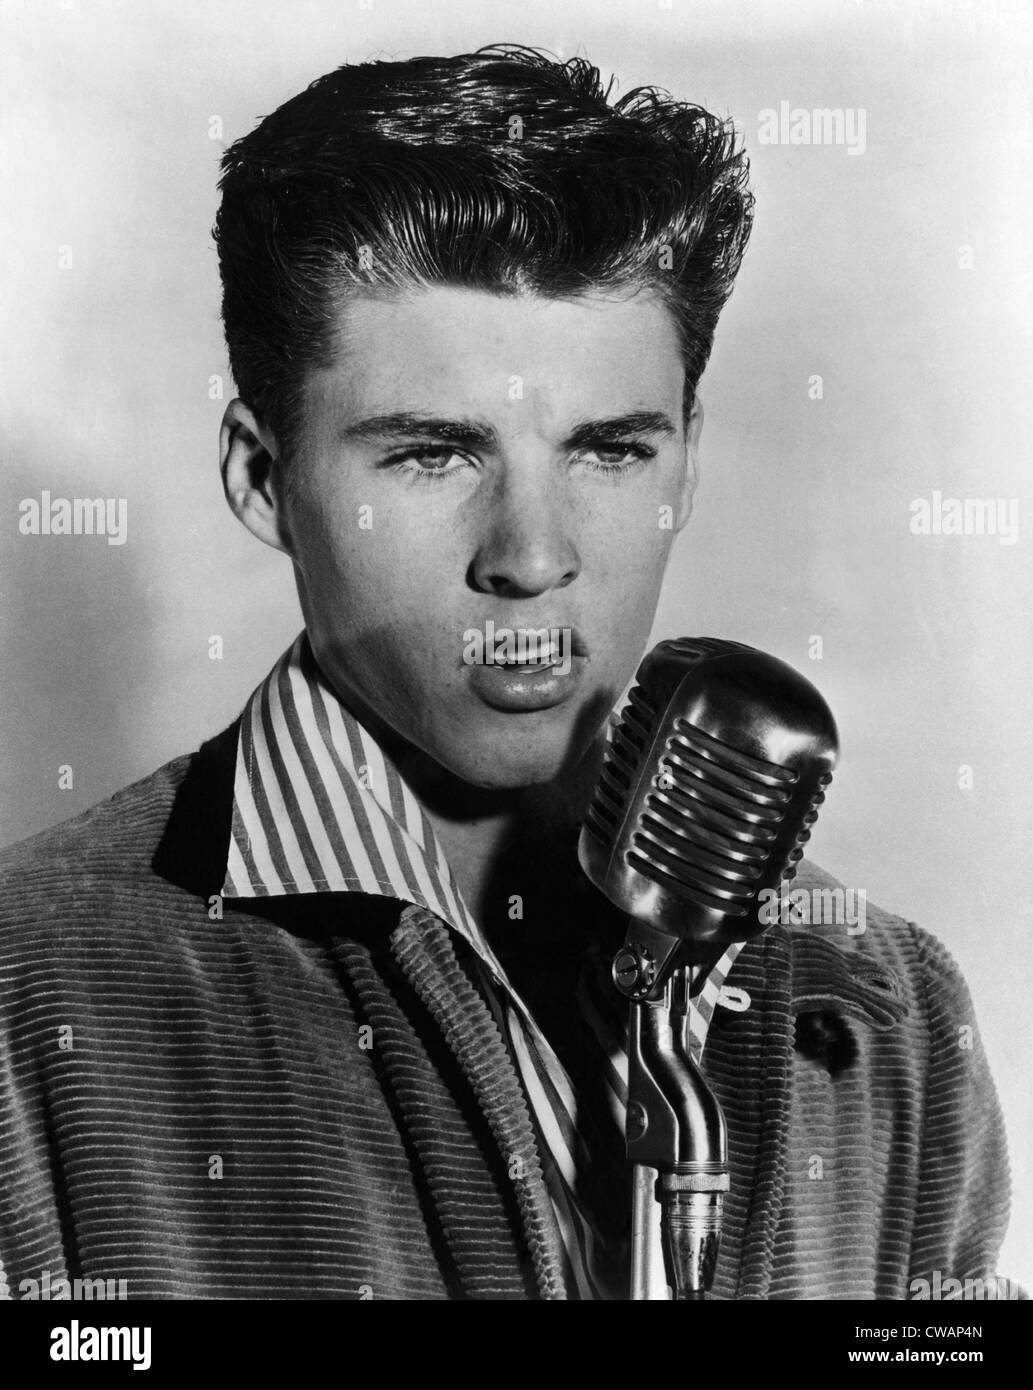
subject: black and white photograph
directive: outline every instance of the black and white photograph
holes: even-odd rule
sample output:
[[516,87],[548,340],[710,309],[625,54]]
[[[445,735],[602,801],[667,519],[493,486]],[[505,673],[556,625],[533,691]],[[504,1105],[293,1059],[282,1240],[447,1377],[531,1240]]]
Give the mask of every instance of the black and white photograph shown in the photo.
[[2,0],[3,324],[0,503],[4,749],[0,825],[0,1294],[11,1329],[51,1304],[31,1338],[36,1365],[113,1361],[160,1374],[212,1308],[289,1302],[560,1301],[819,1302],[858,1305],[814,1342],[815,1369],[871,1362],[992,1361],[1013,1314],[979,1305],[1028,1300],[1033,1284],[1033,965],[1027,848],[1033,826],[1033,574],[1027,530],[1033,471],[1033,9],[1027,0],[521,0],[328,0],[250,5],[240,0]]

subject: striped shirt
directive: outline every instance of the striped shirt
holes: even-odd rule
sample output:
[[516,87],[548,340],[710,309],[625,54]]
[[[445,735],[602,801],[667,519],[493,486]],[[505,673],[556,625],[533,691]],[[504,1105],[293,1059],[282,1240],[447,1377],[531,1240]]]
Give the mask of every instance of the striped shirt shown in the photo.
[[[232,821],[222,896],[240,898],[331,892],[358,892],[384,896],[424,906],[449,926],[473,951],[485,991],[515,1058],[541,1141],[543,1164],[566,1253],[568,1297],[590,1299],[603,1296],[606,1280],[599,1231],[579,1194],[591,1162],[574,1085],[524,1000],[518,994],[463,899],[439,841],[419,801],[379,744],[334,694],[322,676],[303,631],[255,691],[242,716],[237,750]],[[605,961],[592,961],[577,992],[577,1003],[598,1047],[610,1118],[623,1134],[628,1074],[626,1017],[601,1002],[600,985]],[[690,1006],[689,1033],[694,1060],[700,1061],[713,1011],[719,1001],[736,1007],[735,991],[724,989],[724,980],[741,946],[735,945],[713,967]]]

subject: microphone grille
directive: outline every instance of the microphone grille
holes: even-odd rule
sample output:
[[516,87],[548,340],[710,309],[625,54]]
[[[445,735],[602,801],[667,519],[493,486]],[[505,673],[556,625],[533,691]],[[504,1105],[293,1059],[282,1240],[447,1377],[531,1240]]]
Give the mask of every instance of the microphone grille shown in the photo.
[[581,861],[591,880],[617,905],[676,934],[715,941],[744,939],[760,931],[755,912],[760,891],[792,876],[825,796],[837,750],[834,722],[818,692],[786,664],[737,642],[685,638],[660,644],[643,663],[609,747],[582,833]]

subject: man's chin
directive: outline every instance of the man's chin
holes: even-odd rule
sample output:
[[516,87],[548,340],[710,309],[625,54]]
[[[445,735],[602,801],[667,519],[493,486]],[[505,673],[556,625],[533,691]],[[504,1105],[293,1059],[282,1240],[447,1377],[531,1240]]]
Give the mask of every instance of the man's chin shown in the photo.
[[516,790],[520,788],[545,785],[562,778],[564,772],[576,765],[577,759],[569,749],[550,749],[531,746],[509,752],[502,748],[486,749],[481,753],[471,756],[471,749],[450,750],[438,759],[448,773],[471,786],[487,790]]
[[487,790],[515,790],[561,782],[582,769],[592,747],[604,736],[606,708],[601,720],[583,716],[573,722],[566,720],[550,727],[546,721],[533,728],[523,721],[501,729],[496,725],[485,727],[478,721],[468,726],[468,738],[458,747],[449,739],[449,746],[435,750],[436,760],[453,776],[474,787]]

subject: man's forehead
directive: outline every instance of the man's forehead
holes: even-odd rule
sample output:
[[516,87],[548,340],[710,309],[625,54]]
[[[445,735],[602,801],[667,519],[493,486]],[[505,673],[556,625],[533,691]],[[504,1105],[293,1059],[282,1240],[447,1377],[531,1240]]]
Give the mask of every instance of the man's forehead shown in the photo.
[[533,295],[505,295],[450,285],[355,297],[341,305],[333,362],[312,375],[310,399],[350,413],[431,412],[497,409],[511,415],[524,407],[544,416],[568,417],[678,407],[684,373],[673,316],[656,294],[645,291],[618,296],[592,293],[564,299]]

